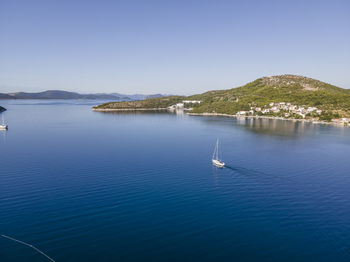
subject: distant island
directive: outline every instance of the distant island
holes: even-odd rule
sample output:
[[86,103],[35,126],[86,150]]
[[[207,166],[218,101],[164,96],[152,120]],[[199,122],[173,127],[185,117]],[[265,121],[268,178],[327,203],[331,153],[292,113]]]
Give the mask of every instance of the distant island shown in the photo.
[[166,96],[161,94],[154,94],[150,95],[138,94],[128,95],[117,93],[112,93],[108,94],[104,93],[86,94],[80,94],[75,92],[71,92],[59,90],[48,90],[43,92],[31,93],[26,92],[4,93],[0,93],[0,99],[75,99],[108,100],[116,100],[120,101],[131,100],[142,100],[150,98],[156,98]]
[[313,79],[302,76],[292,75],[281,75],[277,76],[263,77],[243,86],[226,90],[217,90],[186,97],[182,96],[172,96],[148,99],[140,101],[124,102],[112,102],[99,105],[92,109],[96,111],[151,110],[160,110],[182,108],[189,111],[189,114],[210,116],[215,115],[242,117],[269,118],[288,119],[339,124],[350,125],[350,90],[342,88]]

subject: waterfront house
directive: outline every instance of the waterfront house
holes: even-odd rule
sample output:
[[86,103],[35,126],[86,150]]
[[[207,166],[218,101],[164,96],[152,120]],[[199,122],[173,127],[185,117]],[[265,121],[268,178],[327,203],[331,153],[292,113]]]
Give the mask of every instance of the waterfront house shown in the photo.
[[245,111],[240,111],[236,114],[241,115],[246,115],[247,112]]
[[318,109],[315,107],[308,107],[307,112],[310,113]]
[[186,103],[199,104],[202,102],[198,100],[185,100],[181,102],[185,103],[184,104]]

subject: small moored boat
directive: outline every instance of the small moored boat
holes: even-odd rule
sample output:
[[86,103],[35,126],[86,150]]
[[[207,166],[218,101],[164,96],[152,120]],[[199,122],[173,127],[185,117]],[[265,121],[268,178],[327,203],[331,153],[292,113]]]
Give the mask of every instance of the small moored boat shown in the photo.
[[3,112],[2,114],[2,124],[0,126],[0,130],[7,130],[8,129],[8,125],[5,124]]
[[216,166],[217,167],[222,168],[226,165],[225,164],[223,161],[219,160],[219,152],[218,154],[219,148],[219,140],[217,140],[213,155],[212,160],[212,164]]

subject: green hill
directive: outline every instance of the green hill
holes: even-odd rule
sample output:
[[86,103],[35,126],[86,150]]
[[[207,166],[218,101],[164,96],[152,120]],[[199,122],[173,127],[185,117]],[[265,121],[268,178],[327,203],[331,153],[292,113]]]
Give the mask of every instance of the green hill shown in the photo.
[[239,111],[244,110],[250,110],[251,106],[265,108],[272,102],[281,102],[290,103],[294,105],[309,107],[316,107],[324,111],[334,114],[338,113],[343,116],[350,116],[350,90],[341,88],[313,79],[305,77],[292,75],[280,75],[260,78],[243,86],[227,90],[210,91],[203,94],[191,96],[188,99],[202,100],[201,104],[192,111],[195,113],[216,113],[235,114]]

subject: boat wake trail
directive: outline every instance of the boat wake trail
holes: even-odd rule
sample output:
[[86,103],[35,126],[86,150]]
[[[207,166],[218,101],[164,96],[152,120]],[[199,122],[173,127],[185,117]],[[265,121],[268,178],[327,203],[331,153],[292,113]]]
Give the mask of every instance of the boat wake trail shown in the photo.
[[266,173],[261,171],[250,169],[242,167],[235,166],[225,165],[225,168],[229,169],[233,171],[242,175],[249,175],[252,177],[258,176],[258,177],[262,179],[267,178],[272,178],[283,179],[283,182],[289,182],[295,184],[301,183],[300,182],[294,179],[288,177],[270,173]]
[[37,248],[33,245],[27,243],[16,239],[5,235],[0,235],[3,237],[8,239],[19,243],[27,246],[33,249],[44,256],[48,259],[53,262],[55,262],[55,260],[50,257],[46,254]]
[[245,175],[249,174],[254,175],[262,175],[269,176],[271,175],[263,172],[257,171],[254,170],[241,167],[237,167],[231,166],[226,164],[225,167],[226,168],[231,170],[237,173],[243,174]]

